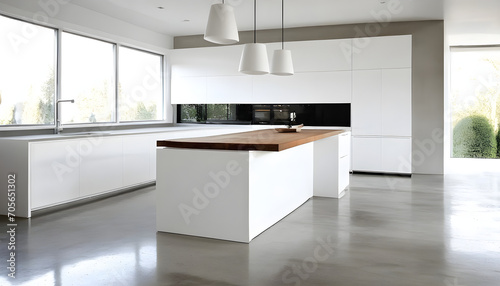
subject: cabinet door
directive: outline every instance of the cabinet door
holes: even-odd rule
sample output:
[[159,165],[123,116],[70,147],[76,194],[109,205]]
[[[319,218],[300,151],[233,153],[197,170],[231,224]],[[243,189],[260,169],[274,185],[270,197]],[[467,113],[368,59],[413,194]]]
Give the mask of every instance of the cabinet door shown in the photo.
[[207,78],[203,76],[173,76],[171,80],[171,104],[202,104],[206,103],[207,99],[206,95],[207,85]]
[[352,128],[352,135],[380,135],[382,131],[381,110],[382,84],[380,70],[370,70],[366,71],[353,71],[353,90],[351,110]]
[[31,209],[35,209],[69,201],[76,199],[79,195],[79,175],[80,171],[81,155],[78,148],[78,144],[76,140],[62,140],[58,141],[51,141],[30,143],[30,161],[29,165],[30,171],[30,191]]
[[338,178],[338,189],[339,195],[344,191],[349,184],[350,174],[349,175],[350,157],[348,156],[339,159]]
[[402,36],[372,37],[366,38],[356,38],[352,40],[353,60],[353,70],[368,69],[402,68],[410,68],[412,59],[412,35],[404,35]]
[[382,99],[381,103],[382,131],[381,135],[386,136],[411,136],[411,119],[412,115],[411,100],[412,89],[411,80],[411,68],[405,69],[390,69],[382,70]]
[[176,49],[169,51],[169,62],[171,66],[172,76],[214,76],[237,75],[241,74],[238,71],[241,54],[243,50],[243,45],[233,45],[229,46],[223,46],[196,48],[180,49]]
[[253,76],[253,102],[258,103],[347,103],[351,102],[351,74],[347,71],[342,71],[338,72],[320,72],[298,73],[293,76],[288,77],[268,76]]
[[244,75],[242,76],[227,76],[207,77],[207,103],[212,104],[227,104],[250,103],[252,102],[252,77]]
[[352,167],[353,171],[379,172],[383,171],[382,164],[382,138],[357,137],[353,136],[352,141]]
[[382,171],[392,173],[411,173],[411,138],[382,138]]
[[339,153],[338,157],[341,158],[345,157],[350,155],[351,143],[351,133],[349,132],[345,132],[339,135],[338,134],[339,140]]
[[150,154],[151,150],[156,148],[154,140],[148,133],[144,135],[130,136],[123,136],[123,186],[129,186],[144,183],[151,180],[150,173]]
[[80,196],[82,197],[114,190],[123,187],[123,149],[122,144],[123,140],[123,136],[117,136],[103,137],[97,136],[78,140],[79,148],[81,156],[80,179]]
[[284,48],[291,50],[295,72],[309,72],[332,71],[351,71],[351,39],[344,39],[342,40],[330,40],[308,41],[287,42]]

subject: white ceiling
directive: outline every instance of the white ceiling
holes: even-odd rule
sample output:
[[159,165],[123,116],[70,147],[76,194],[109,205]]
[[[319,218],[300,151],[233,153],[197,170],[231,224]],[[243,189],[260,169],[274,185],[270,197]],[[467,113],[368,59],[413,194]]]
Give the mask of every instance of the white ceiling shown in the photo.
[[473,45],[500,44],[500,0],[445,0],[444,4],[445,10],[444,16],[446,28],[446,33],[448,37],[448,45]]
[[[293,27],[374,22],[380,21],[375,15],[389,15],[391,21],[432,20],[441,20],[444,16],[443,0],[285,0],[285,27]],[[203,34],[211,4],[223,2],[215,0],[71,0],[72,3],[160,33],[172,36]],[[258,0],[257,5],[257,29],[264,29],[279,28],[281,24],[281,0]],[[238,28],[241,31],[253,29],[253,0],[226,0],[225,2],[234,7]],[[486,0],[491,1],[500,2],[500,0]],[[165,9],[157,9],[161,6]],[[395,8],[390,7],[395,4]]]

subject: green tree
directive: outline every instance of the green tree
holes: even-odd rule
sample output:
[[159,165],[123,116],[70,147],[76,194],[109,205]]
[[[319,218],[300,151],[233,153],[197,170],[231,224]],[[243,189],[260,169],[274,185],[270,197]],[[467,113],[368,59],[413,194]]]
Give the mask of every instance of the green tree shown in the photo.
[[53,124],[55,121],[54,115],[55,116],[54,104],[55,98],[55,73],[52,68],[49,73],[49,76],[42,86],[42,92],[41,97],[38,104],[40,111],[40,123],[47,124]]
[[10,105],[12,106],[0,106],[0,125],[11,125],[15,123],[15,105]]
[[472,115],[459,121],[453,130],[453,157],[458,158],[496,158],[497,152],[497,142],[494,129],[485,116],[481,115]]
[[500,124],[499,124],[497,133],[496,137],[497,145],[497,158],[500,158]]
[[148,107],[147,108],[143,102],[138,102],[137,104],[136,111],[135,120],[143,120],[141,121],[148,120],[154,120],[156,119],[156,115],[157,109],[155,104],[152,105]]
[[55,74],[52,68],[48,76],[47,80],[43,84],[40,92],[34,92],[32,86],[30,87],[26,102],[23,103],[23,107],[22,124],[54,124],[54,115],[55,85]]
[[110,101],[112,97],[109,95],[113,93],[107,80],[102,82],[101,86],[94,87],[89,91],[80,93],[75,99],[75,103],[78,111],[73,118],[73,122],[81,123],[98,122],[110,122],[112,118],[111,117],[111,109],[110,107],[112,103]]
[[40,124],[42,116],[40,108],[40,100],[36,93],[35,95],[33,91],[33,86],[30,86],[27,96],[27,100],[22,104],[22,122],[18,122],[18,123],[25,124]]

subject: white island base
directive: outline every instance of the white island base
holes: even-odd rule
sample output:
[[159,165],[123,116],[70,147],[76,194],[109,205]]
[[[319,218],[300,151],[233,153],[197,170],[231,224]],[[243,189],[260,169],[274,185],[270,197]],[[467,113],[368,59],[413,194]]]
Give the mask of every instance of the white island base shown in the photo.
[[[293,211],[317,193],[321,196],[338,197],[348,185],[349,177],[348,163],[343,170],[339,170],[340,159],[329,162],[332,158],[339,158],[339,135],[300,145],[278,152],[193,149],[173,148],[157,149],[157,230],[160,231],[248,243],[254,238]],[[338,173],[343,177],[339,181]]]

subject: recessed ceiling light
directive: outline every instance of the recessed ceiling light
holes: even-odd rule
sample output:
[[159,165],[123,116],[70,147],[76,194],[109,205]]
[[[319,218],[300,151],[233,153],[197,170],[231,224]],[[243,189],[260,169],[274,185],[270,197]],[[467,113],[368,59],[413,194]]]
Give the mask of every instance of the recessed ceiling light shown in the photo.
[[181,22],[190,22],[190,20],[189,19],[185,19]]
[[162,6],[160,6],[156,8],[160,9],[164,9],[164,7]]

